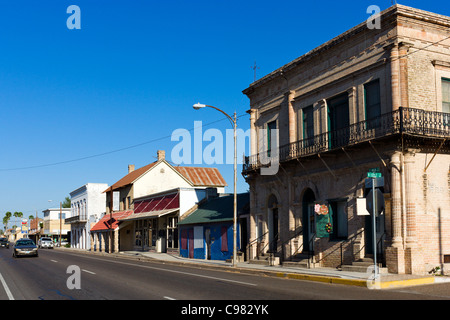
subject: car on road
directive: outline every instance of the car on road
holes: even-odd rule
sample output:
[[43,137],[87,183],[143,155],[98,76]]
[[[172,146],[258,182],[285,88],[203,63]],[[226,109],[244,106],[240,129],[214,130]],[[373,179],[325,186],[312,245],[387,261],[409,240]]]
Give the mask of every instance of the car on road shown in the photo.
[[0,237],[0,247],[9,248],[9,242],[7,238],[2,237],[1,239]]
[[33,256],[38,257],[38,248],[35,244],[31,239],[25,238],[27,239],[20,239],[15,242],[13,250],[13,257],[16,258],[20,256]]
[[54,247],[54,245],[52,239],[48,237],[43,237],[39,239],[38,244],[39,248],[49,248],[53,249]]

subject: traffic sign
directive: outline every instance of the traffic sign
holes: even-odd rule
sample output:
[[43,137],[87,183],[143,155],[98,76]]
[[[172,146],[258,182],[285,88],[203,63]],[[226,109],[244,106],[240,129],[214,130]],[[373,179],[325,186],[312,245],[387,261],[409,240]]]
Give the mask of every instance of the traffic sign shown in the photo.
[[[371,214],[373,214],[374,206],[374,202],[375,200],[375,205],[376,213],[375,211],[376,216],[377,216],[383,212],[385,208],[385,203],[383,194],[380,190],[380,189],[377,188],[373,190],[370,190],[366,197],[366,207],[367,211]],[[375,192],[375,197],[373,196],[373,192]]]
[[371,168],[367,173],[367,177],[370,178],[378,178],[382,177],[382,175],[379,168]]
[[377,188],[378,187],[384,187],[384,177],[377,177],[375,178],[366,178],[365,181],[365,188],[369,188],[371,189],[373,187]]

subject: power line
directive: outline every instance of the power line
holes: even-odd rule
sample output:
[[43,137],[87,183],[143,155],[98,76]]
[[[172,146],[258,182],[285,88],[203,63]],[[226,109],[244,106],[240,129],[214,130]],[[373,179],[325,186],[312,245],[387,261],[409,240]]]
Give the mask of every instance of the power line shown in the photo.
[[[55,162],[46,164],[26,166],[25,167],[9,168],[0,169],[0,172],[25,170],[54,166],[71,163],[85,160],[103,156],[135,148],[139,147],[159,141],[170,138],[171,135],[161,137],[157,138],[140,143],[117,149],[105,152],[87,156],[73,159],[69,160]],[[222,118],[215,121],[204,124],[201,126],[209,126],[216,123],[229,119],[227,118]],[[243,114],[236,117],[240,118],[248,114]],[[198,128],[195,127],[188,130],[188,131],[192,131]]]

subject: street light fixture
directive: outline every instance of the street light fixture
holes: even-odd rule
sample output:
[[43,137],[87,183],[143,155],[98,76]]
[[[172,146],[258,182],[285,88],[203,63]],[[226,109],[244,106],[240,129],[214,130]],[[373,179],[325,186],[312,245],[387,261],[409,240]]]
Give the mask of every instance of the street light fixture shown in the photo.
[[193,107],[195,110],[198,110],[202,108],[206,107],[206,105],[198,103],[196,104],[194,104]]
[[233,209],[234,207],[233,220],[233,253],[232,266],[236,268],[237,246],[237,193],[236,189],[237,179],[237,152],[236,135],[237,127],[236,112],[234,112],[234,116],[233,118],[222,110],[213,106],[197,103],[193,105],[194,110],[198,110],[205,107],[209,107],[214,109],[224,114],[230,121],[233,127],[234,133],[234,204]]

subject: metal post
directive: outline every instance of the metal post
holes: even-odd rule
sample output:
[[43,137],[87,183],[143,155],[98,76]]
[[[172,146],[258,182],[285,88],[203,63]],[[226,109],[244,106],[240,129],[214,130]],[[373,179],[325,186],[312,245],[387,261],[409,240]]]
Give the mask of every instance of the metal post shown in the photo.
[[375,186],[375,182],[376,178],[372,177],[372,187],[373,207],[373,242],[374,262],[374,280],[378,279],[377,278],[377,252],[376,233],[376,206]]
[[234,207],[233,212],[234,210],[233,219],[233,253],[232,266],[234,267],[236,266],[237,246],[237,191],[236,187],[237,183],[237,144],[236,140],[237,130],[237,119],[236,112],[234,112],[234,119],[232,117],[222,110],[213,106],[198,103],[192,106],[197,110],[204,107],[209,107],[214,109],[224,114],[229,120],[233,126],[234,134]]
[[234,222],[233,233],[233,267],[236,267],[237,245],[237,193],[236,189],[237,179],[237,157],[236,128],[237,124],[236,119],[236,112],[234,112],[234,166],[234,207],[233,224]]
[[110,205],[110,223],[108,224],[109,234],[109,253],[112,253],[113,237],[112,223],[113,207],[114,209],[113,200],[113,190],[111,186],[111,191],[110,196],[111,200]]
[[60,225],[59,240],[59,247],[61,247],[61,242],[62,226],[62,204],[60,201]]

